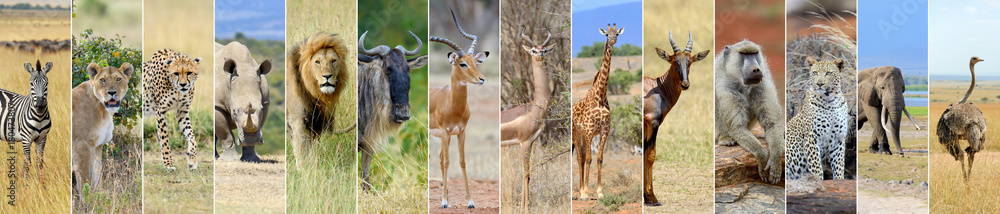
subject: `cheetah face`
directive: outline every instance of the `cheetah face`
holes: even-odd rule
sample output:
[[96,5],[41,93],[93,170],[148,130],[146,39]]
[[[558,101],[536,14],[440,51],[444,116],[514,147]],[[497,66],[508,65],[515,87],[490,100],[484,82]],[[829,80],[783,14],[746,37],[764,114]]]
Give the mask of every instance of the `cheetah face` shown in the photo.
[[198,69],[201,59],[200,57],[192,60],[187,59],[187,58],[175,60],[165,60],[165,62],[169,79],[174,88],[183,94],[186,94],[193,89],[193,85],[197,78],[198,73]]
[[836,60],[818,62],[811,57],[807,58],[807,63],[809,64],[810,70],[811,88],[817,93],[821,95],[828,96],[834,93],[841,93],[840,88],[840,74],[844,66],[844,60],[840,58],[834,59]]
[[118,68],[111,66],[101,67],[95,62],[91,62],[86,69],[90,77],[90,81],[94,81],[93,93],[97,96],[99,100],[109,112],[118,112],[124,98],[128,91],[128,84],[134,67],[129,63],[124,63]]

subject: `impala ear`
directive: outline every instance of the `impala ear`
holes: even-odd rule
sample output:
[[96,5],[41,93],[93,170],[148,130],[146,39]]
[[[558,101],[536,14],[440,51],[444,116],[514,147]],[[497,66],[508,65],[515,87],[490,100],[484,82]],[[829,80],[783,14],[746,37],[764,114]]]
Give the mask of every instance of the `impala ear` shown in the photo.
[[458,54],[454,52],[449,52],[448,55],[449,64],[455,64],[457,59],[459,58]]
[[475,55],[477,65],[483,63],[488,56],[489,55],[489,51],[482,51],[484,52],[480,52]]

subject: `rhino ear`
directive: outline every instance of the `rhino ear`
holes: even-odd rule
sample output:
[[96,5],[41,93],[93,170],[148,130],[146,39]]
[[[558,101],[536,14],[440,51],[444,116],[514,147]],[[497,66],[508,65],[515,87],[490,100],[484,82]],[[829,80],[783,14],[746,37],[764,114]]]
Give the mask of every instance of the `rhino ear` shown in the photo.
[[237,73],[235,69],[236,69],[236,64],[234,60],[230,59],[227,58],[225,62],[223,67],[223,71],[232,76],[236,76]]
[[268,74],[271,69],[271,64],[270,59],[267,59],[260,64],[258,71],[258,75],[264,75]]

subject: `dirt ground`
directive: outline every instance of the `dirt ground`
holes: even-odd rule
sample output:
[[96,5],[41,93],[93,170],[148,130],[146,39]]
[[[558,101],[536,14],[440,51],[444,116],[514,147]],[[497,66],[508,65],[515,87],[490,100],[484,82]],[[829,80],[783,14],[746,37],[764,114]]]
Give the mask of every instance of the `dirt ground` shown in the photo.
[[882,213],[889,210],[898,213],[929,213],[928,198],[928,188],[919,186],[900,184],[893,184],[886,181],[880,181],[873,179],[861,177],[858,181],[859,190],[858,193],[858,213]]
[[[922,130],[916,130],[912,122],[904,118],[901,122],[900,136],[905,156],[872,154],[868,151],[873,127],[867,123],[858,133],[859,148],[858,165],[858,213],[880,213],[886,210],[898,211],[898,213],[925,213],[929,212],[928,199],[928,188],[919,184],[928,181],[927,165],[928,161],[928,116],[913,116]],[[912,178],[913,184],[894,184],[889,181],[901,181]],[[895,154],[897,148],[895,144],[890,141],[890,146]]]
[[429,183],[429,213],[499,213],[499,207],[500,203],[499,196],[499,181],[495,180],[482,180],[470,179],[469,184],[470,193],[475,204],[475,209],[466,208],[465,189],[464,180],[460,179],[449,179],[449,203],[452,207],[445,209],[440,208],[441,202],[441,196],[443,192],[441,180],[431,180]]
[[[642,197],[641,193],[642,177],[642,156],[621,152],[608,150],[605,154],[602,179],[603,191],[605,198],[596,200],[576,200],[579,196],[579,187],[580,183],[579,170],[579,166],[575,158],[573,158],[573,190],[572,194],[574,199],[572,203],[573,213],[642,213]],[[595,160],[592,162],[591,169],[589,186],[591,191],[591,197],[596,197],[597,184],[596,153],[594,155]],[[577,157],[574,153],[573,157]]]
[[271,213],[280,213],[285,211],[285,168],[286,164],[284,155],[264,155],[260,156],[263,163],[250,163],[235,161],[215,161],[215,211],[222,213],[236,213],[249,211]]

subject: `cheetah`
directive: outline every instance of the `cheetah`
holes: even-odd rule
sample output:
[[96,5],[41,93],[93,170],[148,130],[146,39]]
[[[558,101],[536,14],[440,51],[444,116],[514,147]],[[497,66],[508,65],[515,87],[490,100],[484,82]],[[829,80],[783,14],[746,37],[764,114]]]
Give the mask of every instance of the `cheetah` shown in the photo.
[[151,59],[143,63],[143,97],[145,101],[143,105],[144,114],[156,114],[157,135],[162,151],[162,158],[167,169],[171,171],[175,170],[170,155],[170,148],[168,144],[168,133],[169,127],[166,120],[167,111],[175,110],[178,123],[187,142],[188,167],[192,170],[197,169],[197,164],[195,158],[197,142],[194,138],[189,112],[194,93],[194,83],[197,78],[199,65],[201,61],[201,57],[192,59],[185,54],[169,49],[162,49],[152,55]]
[[839,75],[843,68],[845,61],[839,58],[831,61],[824,61],[818,62],[810,57],[806,59],[810,69],[811,90],[808,90],[804,106],[800,111],[788,124],[786,135],[786,175],[788,179],[797,179],[812,175],[823,176],[823,160],[833,169],[833,179],[844,179],[845,142],[849,127],[849,116],[845,98],[841,89],[841,82]]

